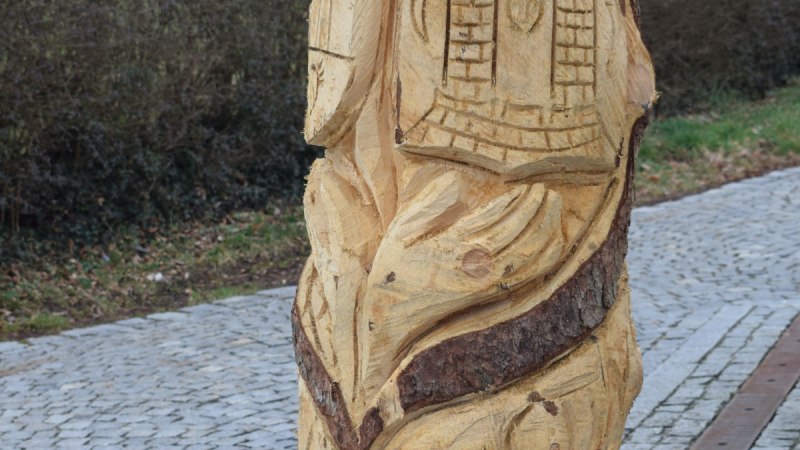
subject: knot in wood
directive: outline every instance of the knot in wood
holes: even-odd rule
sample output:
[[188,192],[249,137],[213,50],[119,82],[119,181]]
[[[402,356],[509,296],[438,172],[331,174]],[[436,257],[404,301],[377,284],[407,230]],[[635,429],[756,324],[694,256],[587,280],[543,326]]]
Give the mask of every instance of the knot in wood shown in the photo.
[[478,278],[482,278],[486,276],[491,272],[492,264],[492,260],[490,254],[482,249],[474,249],[465,254],[462,260],[462,270],[471,277]]

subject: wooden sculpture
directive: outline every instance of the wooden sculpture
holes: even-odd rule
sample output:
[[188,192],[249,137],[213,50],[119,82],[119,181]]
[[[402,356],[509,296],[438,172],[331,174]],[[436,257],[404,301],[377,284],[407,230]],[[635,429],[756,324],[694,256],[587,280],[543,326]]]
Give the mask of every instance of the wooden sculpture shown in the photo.
[[655,95],[653,69],[637,28],[637,3],[622,0],[312,0],[306,140],[327,148],[325,158],[314,163],[304,200],[312,253],[300,280],[293,316],[295,345],[300,373],[299,449],[618,449],[626,416],[641,383],[640,357],[631,320],[625,260],[632,195],[633,159]]

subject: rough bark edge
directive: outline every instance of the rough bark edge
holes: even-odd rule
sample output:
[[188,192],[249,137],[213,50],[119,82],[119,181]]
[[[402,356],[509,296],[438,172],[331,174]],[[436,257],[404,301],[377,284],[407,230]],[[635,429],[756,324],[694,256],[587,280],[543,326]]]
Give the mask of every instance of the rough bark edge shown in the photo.
[[340,450],[367,450],[383,430],[384,424],[377,408],[370,409],[362,421],[360,427],[356,430],[347,411],[344,397],[338,384],[331,378],[309,340],[303,328],[296,301],[292,313],[293,342],[299,371],[305,382],[317,410],[324,418],[331,436]]
[[620,7],[623,17],[627,17],[627,12],[626,1],[630,6],[631,10],[634,17],[634,20],[637,26],[637,28],[641,29],[641,15],[640,0],[619,0],[620,4]]
[[624,192],[607,238],[596,252],[580,267],[576,273],[547,300],[521,316],[486,329],[451,338],[419,353],[397,378],[401,404],[406,414],[431,405],[444,403],[465,395],[497,388],[542,369],[559,355],[576,346],[590,335],[603,321],[608,311],[615,302],[620,278],[627,253],[627,238],[633,201],[633,178],[635,155],[649,118],[645,116],[636,121],[631,134]]
[[[630,138],[624,192],[608,238],[571,279],[546,301],[520,317],[483,330],[449,339],[417,355],[397,379],[401,403],[406,413],[434,404],[449,401],[461,396],[501,386],[541,369],[557,356],[575,346],[593,332],[602,322],[607,312],[614,303],[619,279],[627,252],[627,237],[633,201],[633,177],[636,153],[650,117],[646,115],[635,121]],[[292,313],[293,340],[299,371],[305,381],[317,409],[323,417],[339,450],[367,450],[383,430],[384,423],[377,408],[370,408],[357,431],[346,409],[346,403],[338,384],[331,378],[310,342],[303,328],[296,300]],[[551,336],[550,340],[542,343],[549,345],[550,353],[529,345],[535,336]],[[588,300],[579,295],[589,291],[591,281],[603,283],[590,291],[596,296]],[[579,328],[566,331],[576,317],[582,321]],[[509,366],[508,362],[516,362],[515,366]]]
[[640,0],[630,0],[630,4],[631,8],[637,28],[641,29],[641,15]]

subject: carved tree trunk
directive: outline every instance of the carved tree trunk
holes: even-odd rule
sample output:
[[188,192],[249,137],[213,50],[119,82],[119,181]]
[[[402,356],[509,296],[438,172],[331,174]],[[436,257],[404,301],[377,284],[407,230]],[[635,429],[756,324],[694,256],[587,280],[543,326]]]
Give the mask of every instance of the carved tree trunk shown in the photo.
[[293,314],[294,336],[300,375],[299,449],[580,449],[619,448],[628,410],[641,385],[640,357],[631,320],[625,262],[635,154],[655,92],[653,70],[637,29],[636,3],[623,0],[314,0],[311,4],[307,141],[327,147],[325,158],[315,162],[304,199],[312,253],[301,278]]

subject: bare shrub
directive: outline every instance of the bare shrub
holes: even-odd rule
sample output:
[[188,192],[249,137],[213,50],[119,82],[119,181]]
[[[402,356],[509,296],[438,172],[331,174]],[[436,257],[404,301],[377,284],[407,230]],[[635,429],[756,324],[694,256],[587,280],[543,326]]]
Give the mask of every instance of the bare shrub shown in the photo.
[[767,90],[784,83],[800,69],[800,0],[764,0],[758,1],[734,0],[701,1],[693,0],[641,0],[643,36],[654,58],[658,77],[658,87],[663,93],[659,108],[661,112],[668,113],[709,108],[718,95],[732,90],[750,96],[763,95]]
[[105,237],[119,224],[162,225],[168,221],[218,216],[234,208],[263,207],[270,198],[300,195],[303,187],[303,174],[316,152],[304,145],[300,132],[304,113],[306,2],[293,0],[103,0],[72,0],[68,1],[22,0],[0,3],[0,222],[11,228],[28,227],[47,233],[94,241]]

